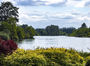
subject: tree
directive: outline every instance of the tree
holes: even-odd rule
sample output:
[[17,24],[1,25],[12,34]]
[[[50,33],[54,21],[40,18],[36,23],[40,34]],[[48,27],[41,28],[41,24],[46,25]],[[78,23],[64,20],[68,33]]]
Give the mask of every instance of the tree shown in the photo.
[[[25,28],[25,32],[26,38],[33,38],[33,37],[36,33],[33,27],[31,26],[29,26]],[[27,37],[27,35],[28,35],[28,36]]]
[[47,35],[47,33],[45,29],[36,29],[37,33],[40,35]]
[[24,29],[29,26],[26,24],[24,24],[20,26]]
[[13,5],[11,2],[2,2],[0,8],[0,21],[6,21],[10,18],[12,17],[16,19],[17,22],[18,20],[18,8],[14,6]]
[[16,32],[17,27],[15,23],[14,24],[15,20],[11,20],[11,21],[9,20],[11,22],[13,23],[12,24],[8,23],[8,20],[7,21],[5,21],[1,22],[0,29],[0,31],[4,31],[4,32],[9,34],[11,39],[14,40],[18,40],[17,31]]
[[17,27],[17,33],[19,40],[20,40],[24,39],[25,35],[24,29],[22,27],[18,26]]
[[76,29],[74,27],[70,27],[68,28],[61,28],[60,30],[65,33],[69,35],[70,34]]
[[36,31],[35,30],[32,26],[29,26],[25,24],[21,26],[24,30],[25,34],[25,38],[28,39],[29,38],[33,38],[34,35],[36,35]]
[[84,22],[81,26],[81,28],[87,28],[86,24]]
[[52,26],[47,26],[46,28],[47,34],[52,36],[55,35],[59,35],[59,27],[54,25],[50,25]]

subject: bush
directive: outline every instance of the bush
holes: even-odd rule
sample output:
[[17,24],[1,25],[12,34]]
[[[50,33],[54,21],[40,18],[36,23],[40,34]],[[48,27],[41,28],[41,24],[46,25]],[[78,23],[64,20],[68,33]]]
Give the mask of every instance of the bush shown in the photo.
[[53,61],[55,65],[54,66],[58,65],[56,64],[63,66],[75,66],[73,65],[78,66],[76,65],[81,66],[83,65],[83,61],[84,61],[83,57],[82,57],[74,50],[69,50],[62,48],[52,48],[48,49],[42,51],[44,52],[41,52],[44,56],[45,54],[45,58],[47,58],[48,64],[50,66],[52,63]]
[[11,53],[15,50],[17,49],[17,45],[13,40],[9,40],[5,41],[4,40],[0,40],[0,54],[5,54],[5,55],[9,53]]
[[84,66],[90,66],[90,58],[86,63],[86,65]]
[[0,37],[4,40],[10,40],[9,34],[7,34],[4,32],[0,32]]
[[3,58],[2,59],[4,60],[0,60],[0,62],[2,62],[1,66],[2,65],[3,66],[7,65],[8,66],[84,66],[84,58],[79,55],[78,52],[77,52],[74,50],[69,49],[68,51],[68,49],[60,48],[49,48],[47,49],[43,49],[29,50],[18,49],[10,55],[6,56]]
[[90,56],[89,56],[87,57],[86,57],[85,61],[86,59],[86,66],[90,66]]
[[11,55],[4,58],[4,62],[6,62],[3,64],[10,66],[46,66],[46,61],[44,57],[44,56],[39,54],[38,56],[38,54],[29,52],[29,53],[26,51],[22,49],[19,49],[17,50]]

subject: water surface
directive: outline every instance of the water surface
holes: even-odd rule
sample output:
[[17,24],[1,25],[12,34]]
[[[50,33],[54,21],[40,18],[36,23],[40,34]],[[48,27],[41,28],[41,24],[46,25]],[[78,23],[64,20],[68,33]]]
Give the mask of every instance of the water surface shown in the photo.
[[19,48],[28,49],[35,49],[39,47],[42,48],[48,48],[53,47],[60,48],[64,47],[62,48],[71,48],[75,49],[79,51],[84,50],[82,51],[90,52],[89,47],[90,49],[90,38],[79,38],[81,37],[77,38],[79,37],[75,37],[61,36],[34,36],[35,39],[29,39],[23,40],[23,41],[18,43]]

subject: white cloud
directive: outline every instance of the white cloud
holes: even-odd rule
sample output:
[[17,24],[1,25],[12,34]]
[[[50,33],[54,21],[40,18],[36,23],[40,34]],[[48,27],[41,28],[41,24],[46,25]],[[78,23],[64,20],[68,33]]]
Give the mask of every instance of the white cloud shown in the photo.
[[84,7],[86,3],[86,2],[90,1],[90,0],[84,0],[78,1],[72,0],[68,0],[66,4],[68,6],[80,7]]
[[87,20],[90,21],[90,17],[86,16],[82,16],[78,18],[76,18],[83,21]]
[[30,22],[36,22],[44,20],[46,20],[46,18],[44,18],[44,16],[30,15],[26,14],[20,14],[20,17],[18,18],[28,20]]
[[2,0],[2,2],[7,2],[8,1],[13,3],[14,4],[18,4],[16,3],[20,0]]
[[[88,2],[90,2],[90,0],[30,0],[32,1],[26,0],[2,0],[2,1],[6,2],[4,1],[9,1],[16,5],[18,3],[19,4],[24,1],[24,2],[28,2],[27,1],[33,4],[40,5],[49,5],[62,3],[64,4],[63,5],[77,7],[85,7],[85,4]],[[63,3],[64,1],[66,3]]]
[[57,4],[63,2],[65,0],[42,0],[40,1],[44,1],[46,5]]

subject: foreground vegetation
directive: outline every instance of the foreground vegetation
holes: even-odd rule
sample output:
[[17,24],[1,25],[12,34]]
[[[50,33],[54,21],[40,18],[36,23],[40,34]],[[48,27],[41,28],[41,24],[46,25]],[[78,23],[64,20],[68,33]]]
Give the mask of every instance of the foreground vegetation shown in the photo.
[[72,49],[58,48],[46,48],[48,49],[43,49],[29,50],[18,49],[10,55],[4,56],[2,57],[1,55],[0,60],[0,65],[4,65],[3,66],[5,65],[10,66],[85,66],[86,64],[86,62],[90,64],[90,53],[78,52]]

